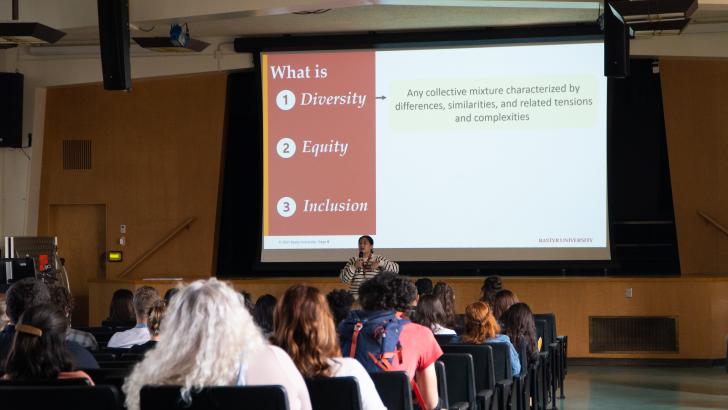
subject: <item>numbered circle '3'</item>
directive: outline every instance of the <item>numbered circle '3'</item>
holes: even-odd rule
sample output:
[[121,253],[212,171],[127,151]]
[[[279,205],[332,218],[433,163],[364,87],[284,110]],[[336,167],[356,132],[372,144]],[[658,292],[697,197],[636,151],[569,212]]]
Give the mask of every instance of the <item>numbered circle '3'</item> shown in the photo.
[[277,203],[277,211],[281,216],[286,218],[290,217],[294,215],[296,211],[296,203],[294,199],[290,197],[281,197]]
[[286,159],[291,157],[295,154],[296,150],[296,144],[294,140],[286,137],[279,140],[276,147],[277,154],[282,158]]

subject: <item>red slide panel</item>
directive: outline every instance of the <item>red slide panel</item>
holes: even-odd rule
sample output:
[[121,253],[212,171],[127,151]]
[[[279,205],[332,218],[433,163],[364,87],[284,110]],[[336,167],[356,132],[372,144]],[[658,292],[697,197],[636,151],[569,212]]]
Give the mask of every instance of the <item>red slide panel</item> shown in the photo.
[[266,156],[265,167],[267,185],[264,224],[264,235],[283,236],[376,234],[376,188],[375,55],[373,51],[337,51],[311,54],[297,53],[271,53],[263,56],[263,84],[266,102],[265,131]]

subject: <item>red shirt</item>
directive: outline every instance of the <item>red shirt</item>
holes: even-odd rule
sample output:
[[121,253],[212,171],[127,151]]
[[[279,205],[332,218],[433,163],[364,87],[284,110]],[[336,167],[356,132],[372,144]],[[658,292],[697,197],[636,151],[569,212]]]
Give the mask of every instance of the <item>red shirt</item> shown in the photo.
[[416,372],[425,369],[436,361],[443,353],[431,330],[426,327],[413,323],[409,323],[403,326],[399,340],[402,347],[402,363],[395,359],[393,363],[394,370],[401,370],[406,371],[410,379],[414,378]]

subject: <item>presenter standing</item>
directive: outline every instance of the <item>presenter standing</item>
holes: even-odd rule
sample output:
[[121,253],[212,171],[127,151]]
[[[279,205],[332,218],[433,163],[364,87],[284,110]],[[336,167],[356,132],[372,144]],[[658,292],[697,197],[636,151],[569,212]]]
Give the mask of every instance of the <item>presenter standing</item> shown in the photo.
[[399,267],[397,263],[391,261],[380,255],[375,255],[373,249],[374,240],[366,234],[358,239],[359,256],[350,258],[345,266],[340,273],[340,281],[350,285],[350,290],[354,297],[358,299],[358,291],[361,284],[367,280],[383,272],[392,273],[398,273]]

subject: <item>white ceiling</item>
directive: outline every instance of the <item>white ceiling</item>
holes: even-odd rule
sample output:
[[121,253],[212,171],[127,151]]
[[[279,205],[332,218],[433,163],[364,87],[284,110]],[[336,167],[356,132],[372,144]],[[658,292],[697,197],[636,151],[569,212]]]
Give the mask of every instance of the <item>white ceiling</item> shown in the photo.
[[[213,37],[227,39],[242,36],[312,33],[340,33],[378,31],[539,25],[595,21],[602,6],[598,1],[575,0],[299,0],[130,0],[130,19],[133,26],[150,32],[132,30],[132,36],[167,36],[170,23],[188,23],[193,37],[200,38]],[[65,45],[98,43],[96,0],[20,0],[20,19],[26,21],[39,21],[61,29],[68,34],[58,43]],[[699,7],[685,33],[698,32],[728,32],[728,0],[708,0],[699,2]],[[10,18],[10,0],[0,0],[0,20]],[[295,12],[327,10],[318,14],[294,14]]]

